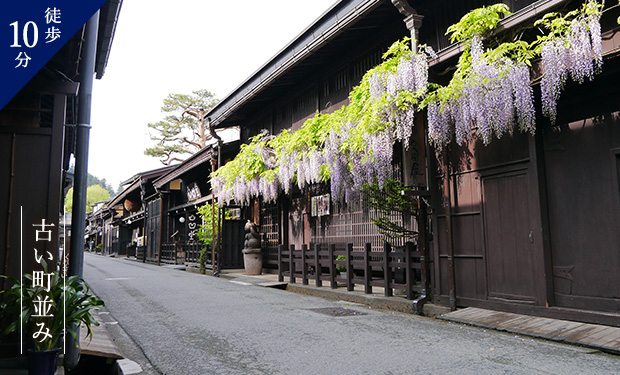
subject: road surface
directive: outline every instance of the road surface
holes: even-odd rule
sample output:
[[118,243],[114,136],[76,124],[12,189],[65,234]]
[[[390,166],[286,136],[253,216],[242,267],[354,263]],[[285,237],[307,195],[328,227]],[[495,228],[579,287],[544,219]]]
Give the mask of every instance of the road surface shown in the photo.
[[148,374],[399,374],[620,374],[620,357],[601,353],[593,350],[455,324],[418,316],[372,310],[364,306],[330,301],[280,290],[247,285],[229,280],[115,258],[85,254],[84,277],[97,295],[105,301],[110,327],[118,324],[132,339],[121,340],[126,356],[142,365]]

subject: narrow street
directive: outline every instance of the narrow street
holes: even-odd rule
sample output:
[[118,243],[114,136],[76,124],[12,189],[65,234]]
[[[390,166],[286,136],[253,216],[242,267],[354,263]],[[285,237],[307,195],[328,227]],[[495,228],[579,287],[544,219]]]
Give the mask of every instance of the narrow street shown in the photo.
[[[423,317],[380,311],[274,289],[245,285],[227,280],[121,259],[85,254],[84,277],[96,294],[105,301],[106,321],[111,326],[120,326],[133,340],[134,350],[143,352],[150,363],[124,352],[126,357],[139,363],[146,373],[180,374],[480,374],[617,374],[620,370],[620,357],[604,354],[593,350],[448,323]],[[324,312],[354,312],[347,316],[332,316]]]

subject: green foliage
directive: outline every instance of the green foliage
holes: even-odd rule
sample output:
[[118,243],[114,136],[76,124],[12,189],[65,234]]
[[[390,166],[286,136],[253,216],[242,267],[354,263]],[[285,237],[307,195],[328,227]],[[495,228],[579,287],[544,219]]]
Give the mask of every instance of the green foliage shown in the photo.
[[[41,351],[55,349],[62,337],[64,328],[79,342],[77,334],[70,326],[83,324],[87,330],[86,337],[92,338],[92,325],[100,325],[91,314],[92,310],[97,310],[104,305],[103,301],[91,294],[88,286],[80,276],[61,277],[58,271],[51,273],[49,286],[47,283],[47,277],[44,277],[45,288],[41,286],[34,286],[33,274],[24,274],[24,283],[20,284],[19,280],[1,275],[0,277],[7,279],[13,285],[8,289],[0,292],[1,299],[0,306],[0,321],[7,323],[0,334],[7,335],[19,329],[20,323],[19,301],[21,297],[23,307],[21,320],[31,336],[41,328],[37,324],[43,323],[51,337],[42,340],[42,336],[34,340],[34,350]],[[41,317],[35,316],[35,305],[39,299],[44,300],[46,298],[53,302],[51,311],[52,317]],[[43,263],[43,273],[48,274],[47,265]]]
[[99,185],[109,192],[110,196],[114,196],[116,193],[113,187],[107,182],[105,178],[101,179],[95,176],[88,173],[87,182],[87,186]]
[[[93,208],[88,205],[95,203],[107,200],[111,197],[116,195],[114,188],[107,182],[105,178],[101,179],[95,176],[88,173],[87,182],[87,186],[90,187],[96,185],[98,185],[109,192],[107,197],[97,189],[95,192],[91,190],[91,194],[95,194],[97,196],[92,197],[89,204],[88,195],[89,197],[88,187],[87,190],[87,203],[86,212],[91,212]],[[72,211],[73,203],[73,188],[70,188],[67,193],[65,197],[64,207],[66,212]],[[70,172],[74,172],[74,168],[72,165],[69,169]],[[105,197],[99,201],[94,199]]]
[[269,139],[265,134],[260,134],[251,138],[249,144],[244,144],[240,146],[240,150],[233,160],[227,163],[211,174],[211,178],[218,177],[224,177],[227,185],[232,185],[236,178],[242,178],[249,181],[267,171],[261,150],[269,146],[267,143]]
[[[110,192],[106,189],[100,185],[92,185],[87,188],[86,207],[86,212],[92,212],[92,205],[96,203],[105,201],[110,199]],[[65,211],[68,212],[72,211],[73,207],[73,188],[70,188],[65,199]]]
[[[416,215],[418,211],[418,199],[407,193],[412,191],[412,189],[404,186],[398,181],[388,179],[381,189],[377,183],[365,184],[363,192],[369,206],[376,211],[378,217],[370,219],[377,228],[381,234],[385,235],[389,238],[415,237],[418,232],[408,229],[405,223],[407,218]],[[400,215],[403,225],[393,218],[395,214]]]
[[495,29],[502,18],[501,15],[507,16],[512,14],[509,10],[508,6],[501,3],[491,5],[489,6],[475,9],[464,15],[458,23],[450,26],[447,30],[446,34],[451,34],[450,37],[451,42],[459,42],[468,40],[477,35],[483,36]]
[[579,17],[588,16],[594,14],[600,14],[603,5],[594,0],[587,0],[580,9],[573,10],[563,15],[557,12],[551,12],[546,14],[540,19],[535,22],[534,26],[547,31],[545,34],[538,36],[536,41],[532,42],[531,47],[536,55],[540,56],[542,49],[542,44],[546,41],[552,38],[563,38],[569,32],[572,21]]
[[[482,38],[491,34],[497,27],[502,18],[501,15],[507,16],[512,14],[506,5],[501,3],[473,10],[461,18],[459,22],[449,27],[447,33],[451,34],[451,41],[464,42],[463,51],[456,66],[456,70],[447,86],[432,85],[432,90],[424,100],[421,107],[425,107],[432,101],[438,101],[443,104],[449,101],[458,99],[462,94],[463,90],[467,84],[480,79],[472,73],[471,41],[476,37]],[[486,50],[483,45],[483,53],[480,59],[492,64],[503,59],[507,59],[524,63],[531,66],[534,59],[540,56],[540,51],[536,50],[533,44],[520,40],[501,41],[499,36],[492,40],[484,40],[488,45]]]
[[205,273],[206,259],[206,254],[209,246],[211,246],[213,242],[214,233],[213,214],[213,210],[215,210],[215,237],[217,241],[219,230],[219,213],[220,207],[216,204],[214,208],[212,204],[208,203],[198,207],[197,211],[202,220],[195,233],[198,238],[204,245],[201,250],[199,261],[199,272],[203,274]]
[[493,62],[498,61],[504,58],[515,61],[523,62],[530,66],[531,66],[531,61],[539,55],[532,49],[530,44],[521,40],[513,42],[506,42],[502,43],[495,48],[487,50],[484,56],[488,61]]
[[[472,10],[461,18],[459,22],[449,27],[446,34],[451,34],[450,38],[452,42],[464,42],[464,49],[457,64],[455,73],[447,86],[431,85],[433,90],[424,99],[421,106],[426,107],[430,101],[437,100],[443,103],[460,97],[467,81],[471,78],[472,59],[471,52],[471,42],[474,37],[482,37],[487,36],[493,32],[503,17],[512,15],[507,5],[499,3],[493,5]],[[503,58],[524,62],[531,67],[531,60],[536,56],[530,45],[523,41],[511,41],[497,44],[494,48],[488,48],[480,58],[493,63]]]
[[[373,156],[367,153],[368,148],[366,140],[367,135],[385,131],[389,126],[385,115],[386,109],[393,105],[401,110],[411,106],[417,108],[425,94],[426,90],[419,90],[413,93],[404,91],[399,92],[396,97],[389,99],[387,93],[378,98],[373,98],[370,93],[370,81],[374,75],[388,74],[395,73],[401,59],[411,58],[412,54],[410,48],[411,38],[404,38],[393,43],[383,55],[384,62],[366,72],[358,86],[354,87],[349,96],[349,105],[343,108],[343,112],[336,115],[341,124],[350,123],[357,124],[351,131],[348,138],[343,142],[341,148],[341,152],[357,155],[363,155],[366,159]],[[425,48],[421,45],[420,50]]]
[[[240,151],[236,157],[211,175],[211,179],[219,177],[224,179],[226,188],[233,186],[236,179],[250,181],[258,177],[272,181],[277,177],[279,164],[289,155],[294,153],[298,160],[315,152],[324,152],[325,142],[330,133],[338,133],[344,125],[352,123],[357,125],[351,129],[346,140],[342,143],[340,152],[371,158],[365,136],[384,131],[388,125],[385,118],[386,108],[391,105],[401,108],[412,105],[418,106],[425,94],[421,92],[400,94],[390,102],[385,94],[382,98],[372,98],[370,94],[369,81],[374,73],[394,73],[400,60],[411,56],[410,38],[405,38],[394,43],[383,56],[384,62],[367,72],[362,79],[361,83],[352,90],[349,96],[349,104],[329,114],[317,113],[305,122],[300,129],[292,133],[286,129],[276,136],[260,134],[250,139],[250,143],[241,146]],[[329,166],[325,163],[321,168],[321,181],[327,181],[329,177]],[[275,166],[271,166],[264,158],[267,153],[275,156]]]
[[159,157],[163,164],[168,165],[174,161],[182,161],[178,158],[183,154],[191,154],[203,148],[210,136],[208,126],[204,117],[219,101],[212,93],[205,89],[194,91],[190,95],[184,94],[170,94],[164,99],[161,111],[166,114],[163,120],[146,125],[154,131],[150,134],[151,140],[157,141],[157,145],[145,149],[144,154],[155,157]]
[[[336,264],[336,270],[340,272],[345,272],[346,270],[346,266],[342,264]],[[335,259],[338,261],[346,261],[346,256],[342,255],[340,255]]]
[[[108,190],[110,194],[110,196],[112,196],[116,195],[116,192],[113,186],[104,178],[101,179],[89,173],[88,172],[87,179],[87,186],[97,185],[101,185],[104,189]],[[74,170],[74,165],[71,165],[68,171],[68,172],[72,173],[76,172]]]

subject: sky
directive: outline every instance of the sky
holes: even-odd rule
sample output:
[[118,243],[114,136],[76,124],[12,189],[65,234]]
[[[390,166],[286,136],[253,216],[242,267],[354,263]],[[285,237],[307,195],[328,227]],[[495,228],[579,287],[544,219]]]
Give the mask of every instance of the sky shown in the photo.
[[89,162],[88,169],[89,173],[107,181],[116,189],[121,181],[127,180],[137,173],[163,167],[158,158],[144,155],[143,150],[155,144],[149,137],[147,124],[161,120],[164,116],[160,109],[166,96],[171,93],[187,93],[204,88],[212,92],[220,99],[225,97],[276,54],[334,4],[337,0],[239,0],[233,1],[199,0],[124,0],[122,6],[107,66],[103,78],[95,81],[92,102]]

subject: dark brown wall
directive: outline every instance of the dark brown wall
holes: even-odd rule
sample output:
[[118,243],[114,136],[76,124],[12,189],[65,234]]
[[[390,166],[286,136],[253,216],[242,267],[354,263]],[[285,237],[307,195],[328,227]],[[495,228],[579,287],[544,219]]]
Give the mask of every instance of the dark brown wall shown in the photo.
[[[439,260],[435,265],[435,302],[447,303],[449,291],[449,235],[447,221],[451,219],[457,300],[460,305],[478,305],[490,302],[542,305],[546,304],[543,254],[540,218],[538,203],[536,172],[530,155],[532,136],[518,133],[492,141],[487,147],[480,140],[463,147],[454,147],[449,151],[450,163],[450,202],[447,190],[439,189],[438,209],[433,218],[435,259]],[[445,166],[440,162],[437,174],[440,188]]]
[[620,120],[617,112],[598,119],[591,118],[557,127],[544,133],[544,150],[549,208],[550,235],[553,264],[553,282],[556,304],[560,306],[617,312],[620,308],[620,191],[618,187],[620,176]]
[[[58,224],[61,205],[61,178],[63,131],[66,101],[64,95],[55,95],[52,113],[54,125],[50,127],[33,127],[31,123],[26,126],[16,122],[0,127],[0,273],[19,278],[20,272],[29,273],[41,269],[35,260],[35,247],[38,251],[38,255],[44,255],[52,270],[58,260]],[[53,223],[54,227],[44,228],[52,231],[51,241],[36,241],[36,230],[43,229],[32,224],[41,224],[44,218],[46,224]],[[47,251],[52,254],[53,260],[49,261]]]

